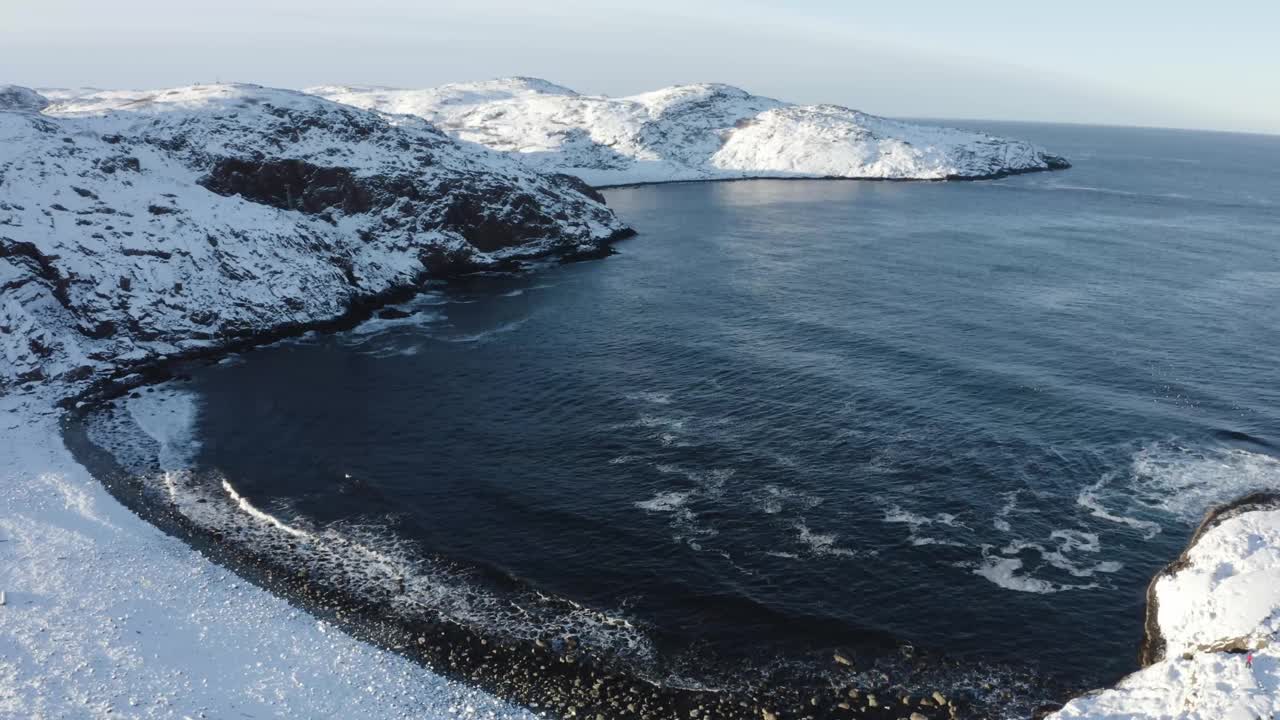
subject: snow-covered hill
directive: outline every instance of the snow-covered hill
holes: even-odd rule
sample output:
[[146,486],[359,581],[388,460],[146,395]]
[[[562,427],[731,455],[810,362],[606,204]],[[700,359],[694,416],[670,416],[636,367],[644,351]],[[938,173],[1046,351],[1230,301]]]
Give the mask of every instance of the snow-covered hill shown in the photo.
[[794,106],[722,85],[687,85],[621,99],[585,96],[541,80],[518,78],[416,91],[319,87],[308,94],[249,85],[207,85],[158,91],[48,90],[0,86],[0,359],[0,386],[43,377],[85,377],[112,366],[222,345],[232,340],[342,316],[354,306],[421,281],[426,276],[540,255],[593,253],[626,230],[587,185],[760,176],[914,178],[982,177],[1057,167],[1066,163],[1029,144],[968,132],[900,123],[833,106]]
[[26,88],[0,85],[0,391],[16,382],[51,377],[84,378],[110,368],[339,317],[358,305],[437,275],[542,255],[594,253],[626,230],[595,192],[573,177],[540,174],[503,155],[455,141],[418,117],[384,115],[300,93],[248,85],[209,85],[150,92],[63,93],[59,103]]
[[358,107],[426,118],[457,139],[516,154],[537,169],[573,174],[596,186],[649,182],[756,177],[827,177],[893,179],[970,179],[1068,167],[1067,161],[1029,143],[961,130],[899,122],[832,105],[793,105],[718,83],[679,86],[628,97],[586,96],[543,80],[519,77],[417,90],[339,86],[315,87],[306,92]]

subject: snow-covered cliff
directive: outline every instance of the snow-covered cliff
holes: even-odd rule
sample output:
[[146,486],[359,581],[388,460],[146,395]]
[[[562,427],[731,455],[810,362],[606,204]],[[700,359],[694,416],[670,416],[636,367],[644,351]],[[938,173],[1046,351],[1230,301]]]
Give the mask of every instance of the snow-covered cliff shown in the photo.
[[1076,698],[1051,717],[1056,719],[1251,720],[1276,717],[1280,708],[1280,496],[1260,494],[1245,498],[1212,512],[1183,554],[1153,580],[1148,596],[1147,636],[1143,648],[1144,669],[1123,679],[1116,687]]
[[506,156],[453,140],[422,119],[359,109],[302,93],[245,85],[207,85],[151,92],[68,93],[58,103],[24,87],[0,86],[0,387],[40,378],[85,378],[107,369],[343,316],[361,303],[412,286],[429,276],[496,265],[535,255],[598,253],[608,240],[628,232],[596,193],[574,177],[539,174]]
[[1029,143],[961,130],[899,122],[832,105],[793,105],[718,83],[679,86],[628,97],[585,96],[543,80],[519,77],[417,90],[336,86],[315,87],[306,91],[349,105],[426,118],[457,139],[516,154],[537,169],[573,174],[596,186],[651,182],[752,177],[821,177],[899,179],[979,178],[1068,167],[1067,161]]

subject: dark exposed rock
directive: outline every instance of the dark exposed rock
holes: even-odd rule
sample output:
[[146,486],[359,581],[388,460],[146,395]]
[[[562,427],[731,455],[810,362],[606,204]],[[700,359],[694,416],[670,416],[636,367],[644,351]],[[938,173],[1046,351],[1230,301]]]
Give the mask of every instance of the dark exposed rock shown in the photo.
[[247,200],[282,209],[315,214],[331,208],[341,208],[344,213],[362,213],[371,210],[372,202],[369,191],[354,180],[352,170],[339,167],[321,167],[296,159],[272,160],[250,160],[234,158],[224,158],[216,162],[208,174],[199,183],[213,192],[226,196],[238,195]]
[[67,290],[69,282],[59,271],[56,265],[59,256],[43,254],[32,242],[22,242],[0,237],[0,258],[10,258],[26,265],[32,269],[33,274],[48,284],[54,297],[65,306],[69,306],[70,302]]
[[123,255],[128,256],[149,256],[167,260],[173,256],[172,252],[157,249],[125,248],[121,250]]
[[579,177],[563,173],[554,173],[551,177],[564,186],[582,194],[595,201],[603,204],[606,200],[602,193],[589,185]]
[[110,337],[116,333],[116,324],[110,321],[104,321],[93,325],[83,324],[77,325],[77,330],[83,335],[92,339],[104,339]]
[[1070,162],[1065,158],[1060,156],[1044,154],[1042,157],[1050,170],[1061,170],[1070,169],[1072,166]]
[[474,193],[458,193],[453,195],[442,215],[443,226],[459,233],[474,247],[484,253],[518,244],[528,239],[545,236],[549,225],[536,199],[527,193],[505,187],[485,187]]
[[1049,703],[1036,708],[1033,712],[1032,716],[1032,720],[1042,720],[1063,707],[1062,703]]
[[119,170],[125,170],[135,172],[141,172],[141,165],[138,158],[130,156],[114,156],[106,158],[102,158],[95,161],[95,164],[99,171],[109,175],[116,173]]

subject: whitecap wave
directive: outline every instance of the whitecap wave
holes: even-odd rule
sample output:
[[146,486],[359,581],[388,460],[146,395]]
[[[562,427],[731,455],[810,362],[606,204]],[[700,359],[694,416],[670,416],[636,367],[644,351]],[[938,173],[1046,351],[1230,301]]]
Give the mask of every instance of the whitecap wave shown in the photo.
[[702,495],[711,498],[718,498],[723,494],[727,481],[736,475],[736,471],[731,468],[720,468],[709,470],[691,470],[678,465],[667,463],[660,463],[653,466],[659,473],[680,475],[696,486]]
[[457,343],[481,343],[495,336],[512,332],[520,328],[527,322],[529,318],[528,318],[501,324],[490,329],[482,332],[439,338],[448,342]]
[[638,428],[652,432],[647,437],[657,441],[661,447],[688,447],[685,430],[690,418],[686,416],[662,415],[647,413],[642,413],[633,421],[611,425],[609,429],[618,430],[625,430]]
[[635,503],[636,507],[651,512],[673,512],[685,506],[690,493],[670,491],[659,493],[652,498],[648,500]]
[[788,507],[808,510],[816,507],[824,502],[822,498],[791,489],[770,484],[761,489],[748,494],[750,498],[759,510],[766,514],[778,514]]
[[1185,447],[1175,443],[1163,442],[1149,444],[1134,455],[1131,468],[1133,489],[1137,502],[1194,523],[1211,507],[1258,490],[1280,490],[1280,458],[1236,448],[1209,450]]
[[1023,563],[1021,559],[988,554],[983,561],[972,568],[972,572],[1005,589],[1038,594],[1050,594],[1070,590],[1095,588],[1096,584],[1091,583],[1082,585],[1060,584],[1034,577],[1028,574],[1020,573]]
[[406,310],[410,313],[407,317],[387,318],[375,316],[368,319],[351,329],[350,334],[351,339],[360,340],[362,336],[376,335],[406,327],[424,327],[439,323],[445,317],[442,313]]
[[1161,531],[1160,518],[1169,518],[1185,524],[1197,522],[1211,507],[1258,490],[1280,491],[1280,459],[1268,455],[1237,448],[1195,448],[1173,442],[1151,442],[1134,453],[1127,473],[1113,472],[1105,474],[1095,483],[1080,490],[1075,501],[1094,517],[1133,528],[1149,539]]
[[673,403],[673,398],[670,393],[650,391],[629,393],[623,396],[629,400],[636,401],[658,405],[669,405]]
[[[949,513],[939,513],[932,515],[922,515],[910,512],[897,505],[892,505],[884,511],[883,521],[892,524],[902,524],[908,526],[908,538],[914,546],[936,545],[958,547],[968,547],[972,540],[966,536],[967,541],[957,540],[951,530],[938,531],[944,528],[963,531],[965,536],[972,535],[972,529],[958,519],[956,515]],[[934,528],[934,535],[925,535],[921,532],[923,528]],[[937,537],[938,533],[945,537]]]
[[662,474],[680,474],[694,484],[694,489],[679,491],[661,491],[648,500],[636,502],[635,506],[647,512],[670,514],[669,526],[674,530],[672,538],[675,542],[687,544],[691,548],[698,551],[704,550],[701,541],[715,537],[720,531],[701,522],[698,514],[689,507],[690,502],[696,500],[715,500],[722,496],[725,481],[734,474],[732,470],[690,471],[675,465],[661,464],[653,467]]
[[684,429],[687,422],[686,418],[653,415],[641,415],[637,421],[637,423],[640,427],[661,429],[669,431],[680,431]]
[[1009,519],[1018,508],[1018,496],[1020,491],[1015,490],[1010,492],[1003,493],[1004,503],[993,520],[993,526],[995,529],[1006,533],[1011,532],[1012,528]]
[[1061,529],[1050,532],[1049,543],[1054,546],[1050,548],[1043,543],[1020,540],[1012,541],[1001,549],[1002,553],[1009,556],[1015,556],[1025,551],[1031,550],[1039,554],[1042,560],[1057,569],[1076,577],[1092,577],[1099,573],[1109,574],[1117,572],[1123,567],[1122,563],[1115,561],[1104,561],[1093,563],[1072,560],[1070,556],[1078,553],[1097,554],[1102,550],[1101,542],[1096,534],[1074,529]]
[[1113,523],[1126,525],[1142,533],[1145,539],[1149,539],[1160,533],[1162,529],[1159,523],[1113,512],[1104,503],[1104,495],[1115,475],[1108,472],[1098,482],[1081,489],[1077,494],[1076,503],[1089,511],[1092,516]]
[[821,533],[812,531],[802,518],[793,526],[797,532],[797,539],[812,555],[821,556],[855,557],[859,555],[858,551],[835,544],[840,536],[835,533]]

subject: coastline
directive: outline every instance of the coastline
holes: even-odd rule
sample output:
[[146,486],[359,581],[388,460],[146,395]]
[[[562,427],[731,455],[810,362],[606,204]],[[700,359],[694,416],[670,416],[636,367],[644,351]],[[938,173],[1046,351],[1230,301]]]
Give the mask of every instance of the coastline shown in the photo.
[[[394,620],[385,605],[313,584],[293,568],[243,550],[203,530],[174,511],[146,501],[134,479],[119,471],[108,454],[86,442],[73,417],[88,410],[89,406],[62,415],[49,410],[46,423],[61,423],[67,453],[79,468],[84,483],[97,484],[132,513],[137,525],[182,540],[182,547],[206,563],[231,571],[221,578],[236,590],[239,578],[318,619],[319,627],[329,626],[381,652],[410,661],[431,682],[453,683],[505,703],[526,707],[558,717],[651,718],[700,716],[722,718],[896,718],[905,710],[926,718],[977,717],[962,702],[939,707],[917,706],[919,695],[908,709],[899,701],[902,690],[891,686],[851,696],[848,688],[816,684],[764,685],[752,691],[706,691],[659,686],[644,678],[596,660],[555,638],[536,642],[504,642],[448,620],[409,622]],[[1113,696],[1128,697],[1134,687],[1171,692],[1179,687],[1168,676],[1171,667],[1211,664],[1191,676],[1238,671],[1243,659],[1238,650],[1162,660],[1119,681],[1114,688],[1089,692],[1074,698],[1050,715],[1055,706],[1043,706],[1034,717],[1065,718],[1116,717],[1096,712],[1100,702],[1115,712]],[[1151,585],[1187,566],[1189,554],[1200,539],[1233,518],[1273,506],[1275,497],[1250,496],[1211,511],[1180,557],[1155,576]],[[1123,717],[1166,717],[1133,708],[1131,699]],[[872,694],[880,699],[877,707],[862,706]],[[1155,617],[1157,605],[1148,608],[1149,619]],[[163,383],[154,390],[165,392]]]
[[[137,387],[165,381],[175,376],[175,369],[192,362],[213,362],[230,355],[313,332],[332,333],[348,330],[368,320],[381,310],[410,300],[437,285],[471,273],[486,272],[520,272],[528,269],[528,264],[543,261],[566,263],[602,258],[614,254],[613,243],[637,236],[635,229],[624,227],[601,242],[596,250],[589,253],[568,253],[557,251],[542,255],[505,260],[487,265],[450,266],[426,271],[411,283],[395,286],[378,293],[355,298],[341,315],[273,326],[263,330],[223,339],[219,344],[192,348],[159,358],[149,357],[133,364],[119,365],[95,378],[80,378],[87,382],[66,385],[71,392],[55,402],[60,408],[72,409],[118,397]],[[25,384],[34,386],[41,381]]]
[[[723,693],[671,690],[669,696],[655,701],[652,687],[645,687],[633,676],[613,673],[564,651],[535,643],[499,648],[491,647],[484,638],[455,625],[429,624],[418,627],[394,627],[377,621],[380,609],[337,595],[318,593],[304,582],[294,582],[282,566],[255,565],[250,557],[240,557],[206,538],[202,543],[193,529],[159,517],[152,521],[171,535],[180,535],[216,564],[249,576],[254,583],[296,602],[350,634],[394,655],[411,658],[421,665],[438,668],[450,680],[465,681],[490,692],[543,709],[557,710],[564,717],[593,713],[605,717],[630,716],[607,714],[634,704],[642,717],[666,717],[670,713],[686,716],[695,711],[717,717],[790,717],[802,714],[812,717],[896,717],[903,707],[869,707],[860,714],[846,688],[795,687],[776,692],[731,697]],[[227,354],[312,331],[340,331],[358,324],[382,307],[402,301],[428,287],[419,285],[395,289],[404,296],[374,298],[356,304],[340,318],[274,329],[271,333],[238,339],[226,345],[124,369],[79,394],[59,399],[46,392],[8,397],[39,397],[35,406],[48,401],[50,414],[54,404],[83,411],[135,388],[181,375],[184,365],[194,362],[211,362]],[[83,461],[71,450],[87,482],[110,486],[107,473],[97,470],[94,461]],[[925,717],[953,716],[950,709],[924,709],[910,708]],[[1207,521],[1195,539],[1220,523]],[[125,506],[145,517],[133,503],[125,502]],[[517,677],[510,677],[511,667],[521,668]],[[893,688],[887,688],[880,696],[892,697]],[[1063,717],[1093,717],[1089,715],[1059,715]],[[607,707],[597,709],[596,702],[605,702]],[[620,688],[612,695],[606,688]],[[224,580],[236,585],[232,576]],[[118,501],[122,494],[112,491]]]
[[0,609],[0,633],[5,651],[0,659],[0,715],[11,717],[228,717],[232,716],[329,717],[338,709],[369,718],[446,717],[531,720],[535,715],[423,669],[420,665],[336,629],[332,622],[303,613],[285,599],[244,580],[122,506],[64,448],[57,424],[61,415],[48,391],[0,397],[0,573],[7,601]]
[[[920,691],[911,669],[891,678],[885,669],[849,652],[858,668],[828,658],[833,674],[862,672],[883,677],[886,684],[869,689],[833,682],[830,675],[783,674],[760,683],[743,682],[741,686],[707,689],[661,683],[663,667],[654,675],[608,657],[594,656],[570,637],[553,635],[527,640],[505,637],[454,621],[425,607],[420,615],[407,617],[396,611],[395,597],[370,598],[315,579],[279,558],[257,552],[187,518],[178,509],[151,498],[139,480],[117,465],[110,453],[90,441],[79,418],[102,407],[108,400],[104,395],[62,415],[62,438],[70,455],[120,503],[147,523],[186,544],[211,562],[322,619],[354,637],[419,664],[425,671],[477,689],[501,701],[562,717],[646,718],[701,717],[753,719],[765,717],[866,718],[894,720],[904,708],[903,696],[910,696],[910,711],[926,719],[969,717],[967,701],[930,689]],[[156,379],[146,383],[146,390],[161,393],[180,380]],[[931,669],[932,657],[923,653],[903,665]],[[166,368],[182,378],[181,364]]]
[[623,189],[660,185],[699,183],[727,183],[764,180],[799,181],[834,181],[857,182],[913,183],[971,182],[994,180],[1022,175],[1068,170],[1072,168],[1071,163],[1064,158],[1056,157],[1047,167],[1037,168],[1012,169],[983,175],[951,175],[936,178],[832,176],[814,175],[749,175],[729,177],[697,177],[682,179],[656,180],[590,185],[595,190]]
[[[200,360],[213,361],[228,355],[312,332],[332,333],[348,330],[373,317],[378,311],[409,300],[439,283],[477,272],[518,272],[526,270],[529,264],[547,260],[564,263],[605,258],[615,253],[612,245],[640,234],[633,228],[625,226],[600,242],[597,250],[587,253],[567,253],[558,249],[541,255],[506,259],[489,265],[443,265],[428,269],[410,283],[394,286],[377,293],[355,298],[344,313],[333,317],[284,324],[234,337],[223,338],[218,344],[192,348],[160,358],[150,357],[134,364],[118,365],[96,378],[75,378],[90,380],[71,394],[58,400],[58,406],[69,409],[88,403],[115,398],[136,387],[163,381],[175,376],[174,369],[189,362]],[[942,178],[896,178],[821,176],[755,176],[645,181],[586,186],[595,191],[665,185],[705,183],[727,183],[776,180],[789,181],[931,183],[987,181],[1022,175],[1061,171],[1073,167],[1065,158],[1055,158],[1061,162],[1048,167],[1011,170],[980,176],[950,176]]]
[[[300,607],[317,618],[322,635],[339,628],[360,652],[383,652],[414,664],[429,686],[441,688],[438,697],[488,708],[484,717],[521,717],[507,702],[535,709],[555,709],[561,717],[596,714],[611,718],[620,710],[643,717],[687,716],[691,711],[727,718],[791,717],[799,707],[815,718],[842,717],[895,718],[897,710],[886,699],[900,692],[890,685],[876,693],[851,695],[848,688],[798,684],[770,687],[767,693],[727,693],[658,686],[642,678],[609,670],[607,663],[591,662],[548,643],[514,643],[501,649],[467,628],[445,622],[398,625],[381,620],[384,608],[318,589],[282,567],[274,566],[225,545],[169,511],[146,505],[106,458],[67,436],[75,418],[131,391],[183,377],[183,367],[214,362],[229,355],[311,332],[337,332],[354,327],[385,307],[406,301],[436,283],[470,272],[521,270],[523,262],[422,276],[419,282],[357,300],[339,317],[295,323],[205,347],[116,368],[100,377],[27,382],[6,392],[0,400],[24,433],[6,433],[12,487],[32,484],[23,479],[32,476],[94,488],[75,487],[79,505],[102,506],[130,521],[117,523],[125,534],[153,533],[210,568],[231,570],[220,578],[226,589],[239,591],[243,582],[289,608]],[[112,577],[108,588],[85,582],[63,590],[64,601],[82,594],[109,600],[118,596],[119,581]],[[24,602],[23,579],[39,574],[30,569],[18,569],[3,579],[12,606]],[[927,718],[957,716],[964,701],[949,700],[947,705],[913,708]],[[636,234],[625,228],[587,258],[554,253],[550,259],[568,262],[611,254],[610,243]],[[6,516],[22,518],[32,503],[29,498],[8,496]],[[55,458],[38,467],[23,448],[39,447]],[[128,571],[147,577],[152,570],[144,559],[134,559]],[[92,572],[69,572],[67,576],[94,578]],[[261,626],[245,635],[263,633]]]

